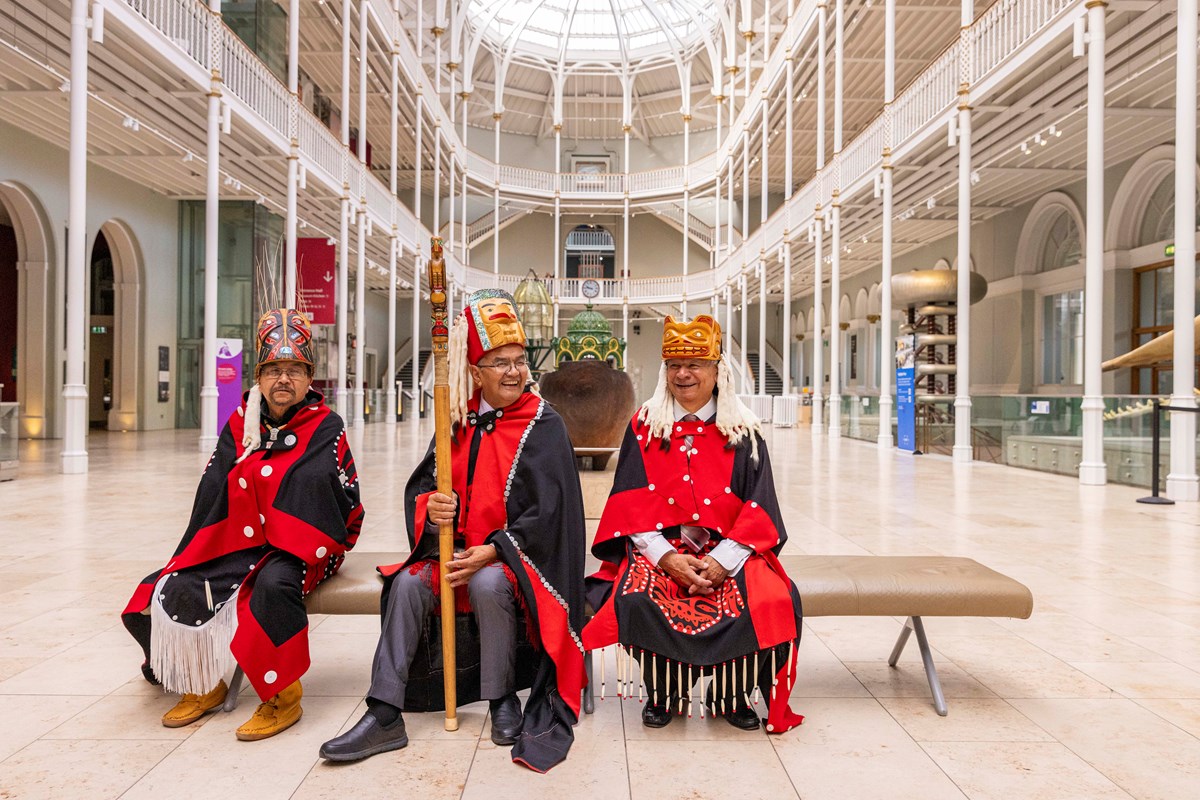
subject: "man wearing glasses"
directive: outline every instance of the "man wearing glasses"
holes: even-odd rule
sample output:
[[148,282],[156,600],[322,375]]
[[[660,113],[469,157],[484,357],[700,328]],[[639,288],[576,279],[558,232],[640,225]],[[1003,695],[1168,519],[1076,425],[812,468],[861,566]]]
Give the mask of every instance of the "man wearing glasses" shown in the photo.
[[[426,659],[414,666],[422,637],[438,638],[427,622],[439,609],[438,524],[454,524],[456,554],[447,568],[458,611],[475,615],[479,640],[478,672],[467,672],[459,653],[458,703],[489,700],[492,742],[512,748],[512,760],[543,773],[565,758],[571,744],[583,686],[582,618],[585,535],[581,492],[571,444],[561,417],[533,390],[525,357],[525,335],[509,294],[489,288],[469,296],[450,333],[450,388],[453,496],[437,493],[433,445],[407,483],[404,500],[412,555],[402,564],[384,567],[383,628],[374,659],[366,713],[350,731],[322,745],[320,756],[331,761],[352,761],[405,746],[408,741],[402,711],[441,709],[442,680],[432,681]],[[533,648],[518,648],[520,626],[526,629]],[[532,686],[524,711],[515,692]]]
[[627,681],[640,675],[649,698],[641,713],[643,725],[659,729],[684,712],[692,713],[693,686],[697,685],[701,710],[746,731],[760,728],[756,688],[768,706],[767,731],[781,734],[803,720],[788,708],[801,625],[800,597],[776,557],[786,539],[760,422],[734,394],[731,368],[722,355],[720,326],[711,316],[701,315],[688,322],[666,317],[662,347],[663,362],[655,394],[636,412],[623,442],[610,496],[600,521],[591,552],[603,562],[600,571],[589,580],[589,597],[599,610],[584,632],[584,644],[589,650],[619,643]]
[[237,739],[251,741],[271,737],[294,724],[302,716],[300,679],[309,665],[305,595],[337,570],[358,537],[363,518],[357,471],[346,441],[344,423],[311,387],[313,368],[310,322],[294,309],[276,309],[259,320],[256,382],[225,426],[201,480],[185,535],[167,565],[143,580],[123,613],[123,622],[144,650],[143,674],[149,680],[183,696],[161,719],[164,727],[185,727],[223,704],[228,690],[224,677],[237,662],[262,701],[251,719],[236,730]]

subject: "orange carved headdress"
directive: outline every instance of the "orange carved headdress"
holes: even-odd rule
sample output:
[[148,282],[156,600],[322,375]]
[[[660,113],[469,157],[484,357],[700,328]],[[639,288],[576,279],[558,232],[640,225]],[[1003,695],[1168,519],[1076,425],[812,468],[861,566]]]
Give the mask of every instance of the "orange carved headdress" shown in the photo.
[[693,320],[677,322],[672,316],[665,317],[662,347],[662,356],[664,360],[674,358],[708,360],[715,361],[721,359],[721,329],[719,324],[711,315],[698,315]]

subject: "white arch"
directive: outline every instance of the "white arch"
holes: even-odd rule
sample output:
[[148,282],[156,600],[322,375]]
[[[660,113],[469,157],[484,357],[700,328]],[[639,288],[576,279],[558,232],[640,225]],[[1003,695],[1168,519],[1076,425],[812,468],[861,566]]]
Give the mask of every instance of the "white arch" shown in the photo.
[[20,406],[20,435],[25,438],[50,438],[57,434],[57,402],[61,389],[56,354],[63,310],[59,306],[55,286],[56,264],[50,223],[44,205],[33,191],[23,184],[4,180],[0,185],[0,202],[7,211],[14,229],[17,243],[18,296],[17,327],[17,400]]
[[868,295],[867,314],[876,314],[881,315],[881,287],[880,283],[875,283],[871,285]]
[[868,313],[869,303],[868,293],[866,289],[860,289],[856,295],[854,303],[854,310],[853,319],[857,321],[860,320],[865,320]]
[[143,417],[142,348],[144,319],[143,300],[144,271],[142,254],[130,227],[121,219],[110,219],[101,226],[97,235],[104,235],[112,257],[114,281],[114,327],[113,400],[108,419],[108,429],[113,430],[137,430]]
[[1054,191],[1042,196],[1034,205],[1025,220],[1019,239],[1016,254],[1015,274],[1031,274],[1037,272],[1042,250],[1053,226],[1064,211],[1070,214],[1076,225],[1080,238],[1080,252],[1084,253],[1084,239],[1086,235],[1083,216],[1075,200],[1064,192]]
[[[1165,144],[1149,150],[1136,160],[1124,177],[1115,193],[1105,239],[1105,250],[1127,250],[1135,248],[1141,244],[1138,239],[1150,198],[1161,183],[1175,168],[1175,145]],[[1200,166],[1196,173],[1200,177]]]

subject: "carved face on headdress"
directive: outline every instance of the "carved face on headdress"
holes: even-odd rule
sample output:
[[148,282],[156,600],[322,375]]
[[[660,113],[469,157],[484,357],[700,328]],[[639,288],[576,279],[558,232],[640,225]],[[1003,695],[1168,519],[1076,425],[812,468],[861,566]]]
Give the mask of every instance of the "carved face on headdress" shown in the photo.
[[680,359],[719,360],[721,356],[721,330],[716,320],[711,315],[699,315],[692,320],[676,322],[672,316],[667,316],[664,323],[662,350],[663,359]]
[[311,325],[305,316],[293,309],[274,309],[263,314],[259,321],[257,334],[258,354],[256,371],[266,364],[273,361],[295,361],[313,366],[314,362],[312,350],[312,336]]
[[481,289],[468,296],[463,311],[469,321],[468,350],[468,363],[475,364],[487,352],[503,345],[514,343],[524,346],[526,342],[525,332],[520,322],[512,296],[500,289]]

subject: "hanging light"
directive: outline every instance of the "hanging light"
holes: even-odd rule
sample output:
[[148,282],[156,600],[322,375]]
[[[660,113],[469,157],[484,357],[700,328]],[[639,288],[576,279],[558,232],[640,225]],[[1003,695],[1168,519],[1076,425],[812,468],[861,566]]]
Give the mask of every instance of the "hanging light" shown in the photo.
[[539,278],[534,270],[530,269],[528,275],[516,287],[513,294],[519,316],[528,338],[532,340],[541,340],[550,339],[553,334],[553,303],[546,284]]

